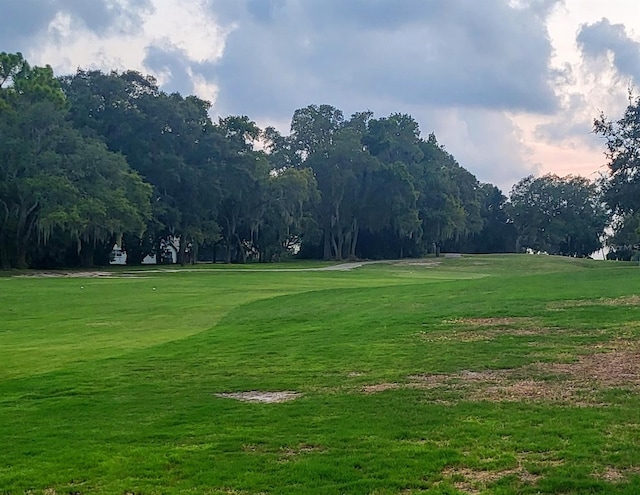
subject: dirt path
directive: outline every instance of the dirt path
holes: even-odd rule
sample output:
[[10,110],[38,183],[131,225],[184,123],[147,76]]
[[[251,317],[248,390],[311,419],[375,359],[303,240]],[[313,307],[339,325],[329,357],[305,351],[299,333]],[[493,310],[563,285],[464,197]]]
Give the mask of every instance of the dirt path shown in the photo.
[[381,260],[369,261],[347,262],[329,266],[308,268],[217,268],[213,266],[204,268],[159,268],[140,270],[114,271],[65,270],[55,271],[36,271],[15,275],[13,277],[55,278],[59,277],[72,278],[107,278],[130,277],[142,277],[147,274],[156,273],[205,272],[260,272],[264,273],[277,272],[307,272],[330,271],[348,271],[374,264],[397,264],[430,267],[440,265],[439,261],[419,259],[403,260]]

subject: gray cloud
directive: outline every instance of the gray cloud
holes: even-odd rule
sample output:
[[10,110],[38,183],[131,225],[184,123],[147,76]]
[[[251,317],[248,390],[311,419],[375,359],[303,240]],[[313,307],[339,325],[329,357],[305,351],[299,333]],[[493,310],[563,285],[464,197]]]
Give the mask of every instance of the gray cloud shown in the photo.
[[110,0],[86,1],[88,0],[58,0],[54,2],[60,11],[67,12],[77,17],[83,21],[88,29],[100,34],[109,29],[115,28],[124,31],[128,31],[140,23],[142,16],[152,10],[151,0],[127,0],[121,3]]
[[530,174],[538,174],[541,165],[532,163],[528,158],[531,150],[522,142],[520,129],[503,112],[478,109],[465,109],[463,110],[438,110],[416,115],[419,121],[428,123],[429,127],[423,127],[423,132],[435,131],[438,138],[455,157],[461,165],[474,174],[482,182],[488,182],[497,186],[505,193],[509,191],[511,185]]
[[71,15],[85,24],[87,28],[99,34],[114,28],[123,31],[128,31],[139,25],[141,17],[152,8],[150,0],[128,0],[124,2],[116,2],[109,0],[3,0],[1,9],[0,22],[0,43],[3,51],[13,52],[20,51],[26,52],[32,45],[35,36],[44,31],[57,14],[64,13]]
[[590,58],[596,58],[607,55],[610,51],[613,55],[613,62],[618,72],[622,75],[633,77],[636,82],[640,80],[640,43],[629,37],[623,24],[611,24],[608,19],[604,18],[593,24],[586,24],[582,26],[577,36],[577,42],[584,56]]
[[2,5],[2,14],[0,17],[0,46],[2,46],[2,51],[10,52],[25,51],[25,43],[32,36],[47,26],[47,25],[57,12],[53,2],[43,2],[39,0],[3,0]]
[[557,0],[534,0],[518,8],[511,8],[505,0],[488,0],[473,2],[462,0],[354,0],[346,2],[342,0],[220,0],[212,2],[212,9],[221,22],[234,23],[238,27],[227,37],[225,53],[218,64],[204,69],[207,76],[215,78],[220,90],[217,106],[223,111],[234,113],[290,113],[297,107],[314,102],[330,102],[349,111],[375,106],[379,100],[395,101],[399,105],[416,106],[423,105],[551,112],[556,106],[548,64],[552,52],[544,17]]
[[549,143],[562,144],[569,140],[579,140],[582,145],[597,149],[601,143],[593,132],[593,116],[584,116],[585,108],[589,108],[585,95],[575,93],[568,96],[567,100],[563,105],[562,110],[552,122],[536,126],[535,131],[535,137]]
[[163,48],[155,46],[149,46],[146,50],[146,56],[143,62],[144,66],[156,74],[164,74],[168,75],[169,79],[163,82],[163,90],[170,92],[178,92],[184,95],[192,94],[194,91],[194,85],[189,70],[191,63],[186,53],[177,47]]

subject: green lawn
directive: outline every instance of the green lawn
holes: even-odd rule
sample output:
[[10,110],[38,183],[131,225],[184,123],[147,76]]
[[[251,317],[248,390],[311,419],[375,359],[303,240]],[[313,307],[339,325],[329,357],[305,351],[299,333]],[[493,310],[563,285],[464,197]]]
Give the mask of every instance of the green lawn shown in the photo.
[[[205,265],[185,271],[110,270],[111,278],[43,277],[0,277],[0,494],[342,494],[571,493],[640,494],[640,269],[632,264],[535,256],[506,255],[432,259],[416,262],[370,264],[350,271],[316,271],[320,263],[233,267]],[[270,403],[240,401],[223,394],[297,392],[294,400]]]

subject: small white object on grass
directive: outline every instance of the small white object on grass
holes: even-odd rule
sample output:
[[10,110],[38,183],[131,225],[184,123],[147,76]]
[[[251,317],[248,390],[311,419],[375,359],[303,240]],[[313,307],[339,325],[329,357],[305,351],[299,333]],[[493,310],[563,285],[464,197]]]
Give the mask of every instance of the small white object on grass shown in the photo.
[[152,290],[155,291],[156,291],[156,289],[154,286]]
[[83,290],[84,290],[84,286],[81,286],[80,289]]

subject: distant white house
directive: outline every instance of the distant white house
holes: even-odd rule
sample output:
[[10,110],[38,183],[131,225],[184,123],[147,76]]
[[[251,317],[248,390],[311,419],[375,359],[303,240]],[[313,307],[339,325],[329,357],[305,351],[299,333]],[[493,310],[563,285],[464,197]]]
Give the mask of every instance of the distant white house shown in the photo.
[[[178,262],[178,255],[180,244],[180,238],[171,236],[170,237],[161,241],[160,247],[163,264],[174,264]],[[158,264],[157,256],[155,255],[148,255],[143,259],[142,264]]]
[[126,265],[127,256],[126,252],[121,249],[117,243],[115,243],[110,254],[109,264],[114,265]]
[[[169,237],[168,239],[162,240],[160,245],[162,260],[162,264],[174,264],[178,262],[178,255],[180,243],[180,237]],[[124,250],[116,243],[114,245],[110,254],[110,265],[126,265],[127,255],[125,250]],[[154,253],[153,255],[148,255],[142,260],[142,264],[157,264],[157,257]]]

